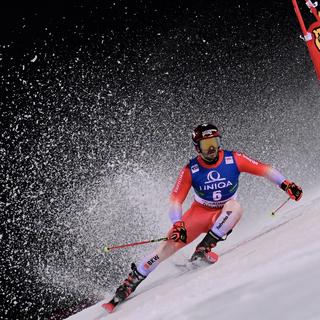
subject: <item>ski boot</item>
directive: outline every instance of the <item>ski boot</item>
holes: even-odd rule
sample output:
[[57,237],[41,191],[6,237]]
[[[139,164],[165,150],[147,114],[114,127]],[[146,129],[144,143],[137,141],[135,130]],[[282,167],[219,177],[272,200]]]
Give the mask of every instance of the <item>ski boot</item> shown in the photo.
[[217,262],[218,258],[217,254],[213,252],[211,252],[211,249],[215,247],[218,241],[224,240],[215,234],[210,230],[209,231],[201,242],[199,243],[190,259],[191,262],[196,261],[204,261],[210,264]]
[[109,302],[102,305],[102,307],[106,309],[108,312],[112,312],[115,307],[121,302],[125,300],[132,292],[134,292],[137,287],[146,277],[140,274],[137,269],[136,265],[133,262],[131,265],[132,272],[129,273],[128,277],[124,280],[123,284],[118,287],[114,296]]

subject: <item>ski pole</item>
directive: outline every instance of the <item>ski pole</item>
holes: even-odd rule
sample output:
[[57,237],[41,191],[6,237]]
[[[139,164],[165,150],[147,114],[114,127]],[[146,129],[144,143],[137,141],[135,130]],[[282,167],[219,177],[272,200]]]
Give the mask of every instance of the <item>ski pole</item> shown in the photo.
[[287,199],[276,209],[270,214],[273,216],[274,216],[276,212],[284,206],[291,198],[289,196],[288,199]]
[[131,243],[120,245],[107,247],[109,246],[105,245],[102,247],[102,251],[105,253],[108,253],[109,251],[122,248],[135,246],[150,243],[159,242],[168,240],[167,236],[162,238],[149,240],[138,242]]

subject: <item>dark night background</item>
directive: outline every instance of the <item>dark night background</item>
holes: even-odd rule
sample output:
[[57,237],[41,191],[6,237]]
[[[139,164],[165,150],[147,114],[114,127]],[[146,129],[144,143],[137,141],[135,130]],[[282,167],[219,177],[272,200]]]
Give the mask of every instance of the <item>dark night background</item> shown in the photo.
[[[319,139],[319,94],[315,74],[304,43],[299,38],[300,30],[290,1],[204,1],[115,1],[77,1],[23,2],[11,1],[1,9],[0,77],[1,85],[1,183],[4,187],[1,193],[1,301],[0,319],[60,319],[101,298],[106,290],[112,290],[127,273],[129,263],[141,253],[140,249],[103,256],[98,249],[104,242],[117,243],[146,239],[159,234],[159,223],[163,234],[169,225],[161,214],[166,207],[161,204],[153,218],[144,218],[149,209],[150,195],[166,199],[179,169],[192,154],[190,132],[199,122],[214,121],[222,130],[226,141],[257,158],[275,164],[287,174],[303,181],[306,188],[311,187],[317,170],[308,164],[315,162],[320,151],[317,142],[306,163],[300,156],[309,152],[305,142],[313,143]],[[275,194],[270,194],[268,200],[278,203]],[[249,183],[243,185],[250,197]],[[145,179],[155,182],[145,185]]]

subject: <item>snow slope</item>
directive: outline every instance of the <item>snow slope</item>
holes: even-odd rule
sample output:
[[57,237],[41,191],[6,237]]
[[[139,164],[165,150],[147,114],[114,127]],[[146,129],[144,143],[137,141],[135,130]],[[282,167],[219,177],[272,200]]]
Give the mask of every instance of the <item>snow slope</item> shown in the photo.
[[[101,307],[101,302],[68,318],[72,320],[117,319],[125,320],[150,319],[154,320],[167,319],[211,319],[228,320],[232,319],[261,320],[279,319],[284,320],[320,320],[320,191],[311,197],[305,197],[298,203],[291,203],[286,212],[285,207],[274,217],[270,217],[269,222],[255,234],[248,232],[247,237],[228,245],[228,241],[222,244],[220,250],[221,259],[214,265],[183,273],[174,265],[178,261],[184,261],[186,256],[192,251],[192,247],[185,252],[179,253],[159,266],[157,270],[146,279],[128,301],[119,306],[113,314],[107,314]],[[112,296],[108,294],[103,302],[108,300]],[[109,288],[111,292],[115,288]]]

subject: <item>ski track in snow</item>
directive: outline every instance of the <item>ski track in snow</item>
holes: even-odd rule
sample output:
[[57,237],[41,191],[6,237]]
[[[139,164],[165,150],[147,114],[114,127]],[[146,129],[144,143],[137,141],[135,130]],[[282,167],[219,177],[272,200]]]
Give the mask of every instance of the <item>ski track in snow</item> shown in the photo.
[[[189,319],[249,320],[253,319],[266,320],[274,319],[289,320],[320,320],[320,288],[319,284],[320,274],[320,243],[319,230],[320,222],[320,191],[311,199],[304,199],[298,203],[295,208],[288,211],[284,210],[274,217],[271,224],[263,229],[257,234],[249,237],[220,252],[221,258],[217,264],[189,271],[182,271],[174,267],[174,262],[178,257],[169,259],[160,265],[126,302],[118,306],[114,313],[109,314],[101,308],[101,304],[107,301],[112,297],[108,294],[106,299],[68,318],[72,320],[83,320],[126,319],[131,320],[142,319],[159,320],[169,317],[176,320]],[[185,260],[183,252],[180,257]]]

